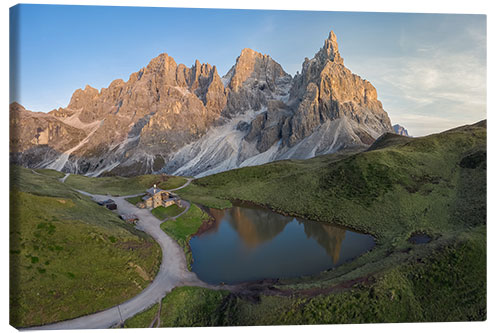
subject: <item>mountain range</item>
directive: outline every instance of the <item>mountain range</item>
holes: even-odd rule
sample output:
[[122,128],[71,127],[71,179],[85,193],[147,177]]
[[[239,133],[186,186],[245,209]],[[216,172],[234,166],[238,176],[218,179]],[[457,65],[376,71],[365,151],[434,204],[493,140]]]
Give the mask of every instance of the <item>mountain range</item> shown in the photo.
[[324,44],[312,59],[305,58],[301,72],[292,77],[271,57],[247,48],[242,50],[233,67],[221,78],[215,66],[197,61],[190,67],[176,63],[173,58],[164,53],[151,60],[147,66],[130,75],[128,81],[115,80],[107,87],[100,90],[87,86],[74,92],[67,107],[53,110],[47,113],[29,111],[17,103],[10,104],[10,162],[32,168],[47,168],[90,176],[117,175],[125,176],[158,172],[199,177],[243,166],[257,165],[280,159],[304,159],[345,150],[364,150],[385,132],[395,132],[372,84],[347,69],[340,54],[335,34],[331,31]]

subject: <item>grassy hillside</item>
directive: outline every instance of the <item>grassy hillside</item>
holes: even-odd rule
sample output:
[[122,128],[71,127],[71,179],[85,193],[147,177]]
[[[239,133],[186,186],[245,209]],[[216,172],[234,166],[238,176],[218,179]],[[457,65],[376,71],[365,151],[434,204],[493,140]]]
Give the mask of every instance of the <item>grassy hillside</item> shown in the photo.
[[[486,320],[486,122],[420,138],[409,138],[388,134],[376,141],[368,151],[360,153],[326,155],[308,160],[289,160],[233,170],[195,180],[191,185],[177,192],[185,199],[211,207],[229,207],[232,200],[250,201],[282,213],[344,226],[374,235],[377,243],[373,250],[332,270],[309,276],[251,285],[234,292],[212,290],[196,287],[177,287],[163,299],[160,314],[160,326],[199,326],[346,323]],[[22,176],[16,179],[17,190],[10,195],[21,195],[16,201],[27,207],[36,195],[39,203],[31,208],[16,210],[31,213],[19,221],[29,229],[18,233],[11,233],[11,239],[18,239],[10,257],[20,261],[26,284],[33,283],[24,291],[26,308],[36,301],[41,312],[53,310],[39,300],[26,297],[41,289],[36,274],[57,278],[57,284],[46,283],[47,286],[64,286],[64,277],[81,277],[70,264],[64,270],[51,272],[42,265],[46,260],[36,240],[41,238],[48,254],[63,253],[66,248],[72,249],[63,259],[76,257],[78,261],[85,262],[85,256],[78,251],[81,246],[87,249],[91,245],[73,246],[71,241],[63,242],[71,230],[62,229],[65,221],[87,228],[98,228],[102,246],[111,251],[106,239],[118,241],[116,216],[48,176],[40,176],[20,168]],[[160,227],[187,249],[189,237],[198,230],[204,217],[202,211],[192,204],[190,211],[174,222],[168,220]],[[126,189],[127,179],[122,178],[88,180],[76,177],[76,188],[100,186],[120,194]],[[154,319],[160,307],[156,306],[126,321],[127,327],[147,327]],[[414,233],[425,233],[431,237],[430,243],[414,244],[408,240]],[[147,184],[141,176],[127,180],[136,190]],[[73,303],[57,303],[61,295],[50,300],[64,310]],[[19,300],[11,300],[11,305],[23,310]],[[88,294],[100,280],[80,292]],[[79,288],[90,281],[79,280]],[[103,290],[110,293],[113,289],[111,285]],[[88,300],[84,294],[74,298]],[[101,210],[92,214],[90,207]],[[125,226],[126,232],[137,232]]]
[[[221,306],[229,295],[229,291],[218,291],[197,287],[180,287],[167,294],[163,300],[160,315],[160,327],[195,327],[220,326],[222,321],[222,316],[228,315]],[[148,327],[158,313],[158,307],[155,306],[130,319],[125,322],[125,327],[130,328],[135,328]]]
[[[451,245],[446,246],[424,258],[402,262],[387,270],[368,276],[350,285],[336,286],[326,289],[314,289],[290,295],[286,293],[279,294],[275,291],[263,290],[259,293],[247,291],[232,293],[195,287],[184,287],[176,288],[162,300],[161,317],[160,327],[188,326],[285,325],[312,324],[379,323],[433,321],[457,321],[484,320],[486,316],[486,292],[484,227],[477,232],[470,233]],[[158,306],[127,321],[125,327],[148,327],[158,313]]]
[[[483,224],[485,219],[486,176],[485,169],[486,133],[485,124],[475,125],[421,138],[408,138],[389,135],[374,144],[384,147],[352,155],[329,155],[301,161],[286,160],[255,167],[246,167],[198,179],[186,188],[178,191],[184,198],[189,198],[196,202],[202,197],[213,197],[220,200],[244,200],[267,206],[275,210],[320,221],[336,223],[375,235],[380,242],[390,241],[403,242],[414,231],[424,231],[435,237],[446,231],[456,230],[458,226],[473,226]],[[460,164],[479,155],[475,165],[468,167]],[[470,212],[467,218],[462,217],[461,207]],[[384,141],[389,141],[390,145],[383,145]]]
[[50,169],[35,169],[34,171],[37,173],[54,178],[59,179],[65,176],[66,175],[62,172]]
[[176,176],[158,175],[144,175],[132,177],[123,177],[117,176],[92,178],[84,176],[71,174],[65,182],[68,186],[94,194],[113,195],[119,195],[119,196],[135,194],[144,192],[155,184],[160,188],[167,190],[176,188],[183,185],[186,181],[185,178]]
[[11,166],[10,215],[10,323],[16,327],[24,327],[49,323],[76,317],[105,309],[120,303],[136,295],[150,283],[156,274],[161,260],[161,252],[159,246],[148,236],[122,221],[113,213],[82,195],[70,189],[67,185],[55,180],[53,173],[36,174],[30,170]]
[[[334,270],[308,277],[280,281],[273,287],[284,293],[298,294],[321,290],[343,290],[345,286],[360,285],[341,294],[328,292],[323,296],[311,296],[285,301],[276,301],[273,297],[261,299],[261,303],[245,305],[249,313],[238,324],[256,324],[296,322],[309,323],[315,322],[304,310],[305,303],[311,304],[310,312],[320,311],[313,316],[318,322],[334,322],[483,320],[485,319],[486,231],[486,121],[421,138],[409,138],[389,134],[382,137],[366,152],[342,155],[328,155],[302,161],[286,160],[255,167],[241,168],[195,180],[190,186],[178,192],[183,198],[214,207],[232,200],[244,200],[265,206],[282,213],[341,225],[374,235],[378,243],[372,251]],[[415,233],[427,233],[432,239],[428,244],[412,244],[407,240]],[[391,295],[389,300],[376,296],[378,291]],[[276,302],[277,307],[265,306],[266,302]],[[287,320],[282,313],[291,313]]]
[[174,204],[167,207],[159,206],[151,210],[151,213],[157,218],[161,221],[167,218],[175,217],[184,211],[184,208],[179,206],[175,204]]

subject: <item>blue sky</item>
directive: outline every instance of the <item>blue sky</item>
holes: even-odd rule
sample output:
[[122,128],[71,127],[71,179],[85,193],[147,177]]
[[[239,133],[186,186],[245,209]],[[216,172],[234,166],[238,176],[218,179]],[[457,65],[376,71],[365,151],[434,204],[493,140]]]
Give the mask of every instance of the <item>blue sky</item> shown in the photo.
[[30,110],[46,112],[67,105],[73,92],[87,84],[99,89],[107,86],[116,78],[127,80],[130,74],[147,65],[152,58],[163,52],[169,53],[179,63],[191,66],[196,59],[217,66],[220,75],[225,74],[234,63],[242,48],[248,47],[271,56],[292,76],[299,70],[305,57],[312,58],[332,29],[337,35],[341,54],[345,60],[345,65],[355,73],[368,80],[377,88],[379,98],[394,124],[399,123],[408,128],[411,135],[424,135],[486,118],[486,16],[477,15],[410,14],[294,11],[222,10],[126,7],[34,5],[20,5],[11,10],[11,65],[15,78],[11,78],[11,101],[17,101]]

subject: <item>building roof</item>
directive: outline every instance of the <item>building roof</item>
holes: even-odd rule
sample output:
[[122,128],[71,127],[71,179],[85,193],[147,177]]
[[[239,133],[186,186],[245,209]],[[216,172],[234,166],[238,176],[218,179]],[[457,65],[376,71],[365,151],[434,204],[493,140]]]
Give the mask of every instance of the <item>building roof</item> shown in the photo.
[[117,209],[117,207],[116,203],[112,202],[113,203],[109,203],[105,204],[105,207],[111,210],[113,210]]
[[157,187],[151,187],[151,188],[147,190],[147,195],[148,193],[151,197],[152,196],[159,193],[164,192],[166,191]]
[[119,216],[125,221],[136,221],[140,219],[134,214],[123,214]]

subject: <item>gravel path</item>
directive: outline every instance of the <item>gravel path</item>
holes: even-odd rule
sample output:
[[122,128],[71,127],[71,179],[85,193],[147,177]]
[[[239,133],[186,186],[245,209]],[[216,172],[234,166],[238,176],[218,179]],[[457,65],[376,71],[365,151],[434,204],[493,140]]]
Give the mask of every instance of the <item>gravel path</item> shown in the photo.
[[[162,251],[162,262],[158,273],[152,283],[139,294],[119,305],[97,313],[61,322],[37,327],[27,328],[31,330],[60,329],[86,329],[107,328],[119,325],[129,318],[158,302],[170,291],[176,286],[199,286],[214,289],[230,289],[232,286],[218,286],[210,285],[198,279],[195,273],[191,272],[187,269],[185,256],[182,248],[160,228],[161,221],[156,218],[146,209],[140,209],[126,201],[125,198],[132,196],[116,197],[90,194],[82,191],[78,192],[90,196],[97,201],[112,199],[117,203],[117,214],[135,214],[139,219],[137,227],[153,237],[160,246]],[[191,180],[188,182],[175,190],[188,186]],[[185,213],[187,210],[176,217]]]
[[66,179],[70,176],[70,173],[66,173],[65,176],[59,179],[60,181],[60,182],[64,183]]

